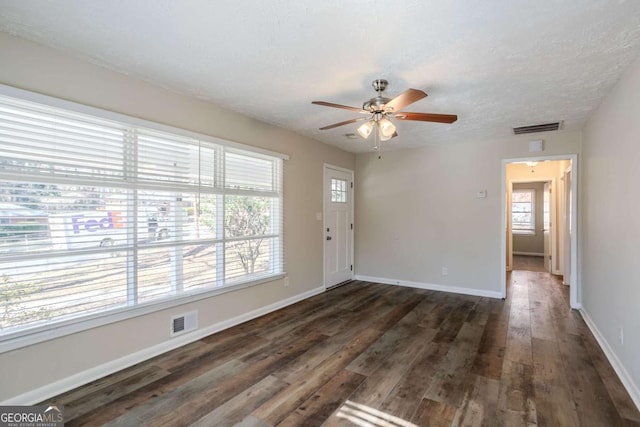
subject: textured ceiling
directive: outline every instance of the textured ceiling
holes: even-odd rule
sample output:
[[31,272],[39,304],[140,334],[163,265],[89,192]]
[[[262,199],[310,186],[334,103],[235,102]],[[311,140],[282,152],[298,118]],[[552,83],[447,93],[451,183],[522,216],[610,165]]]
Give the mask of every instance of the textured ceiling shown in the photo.
[[430,96],[408,107],[408,111],[456,114],[460,117],[454,125],[401,121],[392,148],[414,147],[433,144],[506,137],[512,134],[511,127],[563,120],[565,130],[580,129],[606,93],[640,51],[640,0],[606,0],[496,0],[474,1],[399,0],[393,2],[378,0],[237,0],[228,2],[200,0],[0,0],[0,30],[51,46],[106,67],[188,94],[350,151],[368,151],[366,142],[346,138],[343,134],[355,132],[356,124],[319,132],[318,127],[352,118],[356,113],[312,105],[314,99],[360,107],[364,101],[375,95],[370,82],[376,77],[390,80],[386,95],[392,97],[410,87],[425,90]]

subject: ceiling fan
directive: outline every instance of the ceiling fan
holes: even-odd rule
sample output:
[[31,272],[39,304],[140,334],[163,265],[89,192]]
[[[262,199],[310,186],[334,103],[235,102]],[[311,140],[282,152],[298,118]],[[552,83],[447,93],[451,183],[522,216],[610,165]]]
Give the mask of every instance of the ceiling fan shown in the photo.
[[[382,79],[375,79],[372,84],[378,95],[365,102],[361,109],[353,107],[321,101],[312,101],[313,104],[348,110],[362,114],[367,116],[352,119],[322,127],[319,130],[326,130],[361,121],[366,121],[357,130],[358,134],[366,140],[376,127],[381,141],[386,141],[398,135],[395,124],[389,119],[445,123],[454,123],[457,119],[457,115],[411,112],[400,112],[403,108],[427,96],[425,92],[415,89],[409,89],[392,99],[382,96],[382,92],[386,89],[389,81]],[[375,148],[379,148],[378,143]]]

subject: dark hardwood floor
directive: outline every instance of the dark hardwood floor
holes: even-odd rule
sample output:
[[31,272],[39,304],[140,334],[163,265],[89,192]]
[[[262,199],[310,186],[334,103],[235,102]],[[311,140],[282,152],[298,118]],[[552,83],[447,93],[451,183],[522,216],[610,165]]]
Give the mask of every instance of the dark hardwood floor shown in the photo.
[[378,427],[437,426],[640,426],[640,415],[579,314],[568,308],[568,289],[547,273],[516,271],[510,274],[507,301],[360,282],[354,282],[193,343],[47,401],[64,404],[69,426],[187,426],[374,426]]

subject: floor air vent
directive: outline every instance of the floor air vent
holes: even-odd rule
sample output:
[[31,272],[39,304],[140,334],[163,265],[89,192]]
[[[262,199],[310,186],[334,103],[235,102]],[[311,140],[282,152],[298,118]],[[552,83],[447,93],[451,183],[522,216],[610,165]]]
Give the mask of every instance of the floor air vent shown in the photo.
[[179,315],[171,317],[171,336],[179,335],[187,332],[193,330],[197,329],[197,310],[189,313]]
[[518,127],[513,128],[514,134],[518,135],[522,134],[539,133],[539,132],[554,131],[560,130],[562,126],[562,120],[557,122],[547,123],[543,124],[533,125]]

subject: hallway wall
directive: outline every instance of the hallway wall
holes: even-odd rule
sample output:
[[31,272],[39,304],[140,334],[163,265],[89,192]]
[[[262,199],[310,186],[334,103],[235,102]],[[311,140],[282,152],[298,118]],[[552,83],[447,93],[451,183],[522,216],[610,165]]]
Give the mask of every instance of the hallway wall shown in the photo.
[[[581,217],[581,258],[582,303],[587,316],[600,334],[601,342],[612,358],[618,362],[618,372],[634,396],[636,404],[640,405],[640,316],[638,308],[640,304],[640,258],[639,254],[640,230],[640,198],[637,191],[640,180],[640,151],[638,143],[640,136],[640,58],[632,67],[626,72],[589,121],[584,131]],[[624,339],[620,339],[622,329]]]

